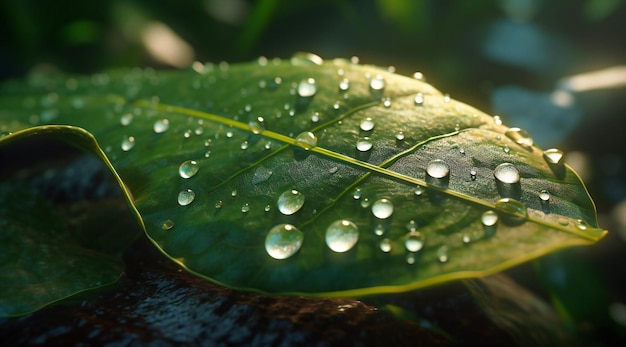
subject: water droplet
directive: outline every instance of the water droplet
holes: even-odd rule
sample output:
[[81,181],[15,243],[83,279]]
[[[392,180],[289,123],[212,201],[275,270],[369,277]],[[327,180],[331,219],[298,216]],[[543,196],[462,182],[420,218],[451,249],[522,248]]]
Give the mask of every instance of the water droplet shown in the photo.
[[193,177],[199,170],[199,166],[197,162],[193,160],[188,160],[184,162],[179,166],[179,173],[180,177],[185,178],[185,179]]
[[344,79],[341,80],[339,84],[339,89],[342,91],[347,91],[349,89],[350,85],[349,80],[344,78]]
[[307,131],[299,134],[296,138],[296,143],[300,145],[303,149],[308,150],[316,146],[317,144],[317,137],[311,132]]
[[405,241],[405,248],[410,252],[418,252],[423,249],[425,239],[424,235],[419,232],[415,231],[407,234]]
[[130,151],[135,145],[135,138],[131,136],[130,136],[122,140],[121,147],[121,149],[124,151]]
[[508,154],[510,153],[510,149],[508,145],[504,145],[503,148],[504,153]]
[[411,265],[415,264],[416,260],[416,256],[415,253],[408,253],[406,256],[406,260],[407,264]]
[[383,103],[383,105],[385,108],[389,108],[393,105],[392,104],[390,97],[386,97],[382,99]]
[[271,209],[271,204],[270,206],[269,204],[265,206],[264,210],[265,212],[269,212]]
[[476,168],[472,168],[471,170],[470,168],[470,176],[471,180],[476,180],[477,174],[477,170]]
[[414,101],[415,105],[419,106],[423,106],[424,102],[424,97],[422,93],[419,93],[415,96]]
[[443,98],[444,102],[448,103],[448,101],[449,103],[451,99],[449,94],[444,94]]
[[178,204],[182,206],[185,206],[190,204],[194,200],[195,196],[195,194],[193,190],[189,189],[185,189],[181,191],[180,191],[178,195]]
[[273,171],[261,165],[256,168],[252,179],[252,184],[256,185],[269,179],[273,173]]
[[429,176],[436,179],[441,179],[445,178],[449,175],[450,171],[448,164],[442,160],[437,159],[429,162],[427,166],[426,170]]
[[249,145],[248,141],[243,141],[240,146],[240,147],[242,150],[246,150],[249,146]]
[[502,125],[503,123],[501,117],[497,115],[494,115],[493,118],[494,123],[498,125]]
[[419,186],[416,187],[414,192],[415,196],[421,196],[423,193],[423,188]]
[[376,224],[373,230],[375,235],[380,236],[382,236],[385,232],[385,226],[382,224]]
[[534,142],[532,138],[529,133],[519,128],[515,127],[511,128],[505,132],[505,135],[518,144],[523,147],[530,150],[533,146]]
[[360,129],[363,131],[368,132],[372,130],[375,126],[375,124],[371,117],[369,117],[365,119],[360,123]]
[[236,189],[231,191],[231,195],[232,197],[236,197],[238,193],[238,192]]
[[121,125],[126,126],[127,126],[132,122],[133,116],[131,113],[126,113],[128,114],[124,114],[120,119],[120,121]]
[[484,212],[481,217],[481,222],[483,226],[490,227],[495,226],[498,221],[498,216],[496,212],[490,210],[485,212]]
[[206,157],[204,158],[209,158],[211,154],[211,151],[206,151],[208,152],[205,152],[204,156]]
[[234,134],[233,133],[232,131],[227,131],[226,133],[226,137],[228,138],[232,138]]
[[270,150],[272,146],[272,144],[269,140],[268,142],[266,142],[264,146],[265,150]]
[[437,258],[439,262],[444,263],[448,261],[449,259],[448,250],[448,246],[444,245],[443,245],[437,249]]
[[527,207],[519,201],[512,199],[508,198],[504,198],[499,200],[495,204],[495,208],[499,211],[522,220],[526,219],[528,216]]
[[320,116],[319,112],[316,112],[312,114],[311,118],[311,122],[315,123],[319,122],[320,118]]
[[399,133],[396,133],[395,137],[397,141],[403,141],[405,139],[405,135],[401,132],[397,132]]
[[461,155],[465,155],[465,153],[466,153],[464,148],[461,148],[460,147],[459,152]]
[[386,238],[380,241],[379,246],[382,252],[388,253],[390,252],[392,248],[392,244],[390,240]]
[[375,201],[371,208],[372,214],[376,217],[380,219],[386,219],[390,217],[393,213],[394,207],[391,201],[385,198]]
[[337,220],[329,225],[326,231],[325,238],[327,246],[334,252],[345,252],[349,250],[357,243],[359,236],[358,227],[352,222],[348,220]]
[[513,164],[509,163],[502,163],[495,168],[494,173],[494,177],[500,182],[506,184],[516,184],[520,182],[520,175],[518,170]]
[[186,138],[190,138],[192,134],[192,130],[189,129],[187,130],[183,133],[183,137]]
[[245,213],[249,212],[250,208],[249,204],[247,203],[245,203],[241,208],[241,212],[244,213]]
[[297,92],[300,97],[307,98],[313,97],[316,93],[317,92],[317,88],[315,80],[313,78],[309,78],[305,80],[304,80],[299,83],[297,88]]
[[558,219],[558,223],[564,226],[567,226],[569,224],[569,220],[567,218],[563,217],[559,217]]
[[315,65],[321,65],[324,63],[323,59],[319,56],[315,54],[307,52],[297,52],[292,55],[291,59],[291,63],[296,66]]
[[366,137],[363,139],[358,141],[356,145],[357,150],[360,152],[367,152],[371,150],[373,146],[374,145],[370,142],[368,137]]
[[360,188],[355,188],[354,192],[353,193],[353,197],[355,200],[359,200],[361,198],[362,194],[362,192]]
[[382,75],[379,74],[374,77],[370,79],[370,83],[369,84],[371,89],[375,91],[380,91],[384,89],[385,87],[385,81]]
[[304,234],[294,226],[289,224],[279,224],[272,228],[268,233],[265,240],[265,247],[266,251],[272,258],[279,259],[285,259],[292,256],[301,248],[304,236]]
[[550,164],[560,164],[563,158],[564,154],[561,150],[553,148],[551,149],[545,150],[543,153],[544,160]]
[[291,215],[295,213],[303,207],[305,200],[305,196],[296,190],[289,190],[282,193],[279,197],[277,202],[277,206],[280,212],[286,215]]
[[362,208],[368,208],[370,206],[370,202],[369,198],[364,198],[364,199],[360,201],[362,202],[360,204]]
[[423,73],[419,72],[415,72],[413,75],[413,78],[420,80],[422,80],[424,78]]
[[265,131],[264,122],[264,118],[262,117],[257,117],[257,120],[250,121],[248,124],[249,130],[254,134],[260,134],[264,129]]
[[470,243],[471,241],[471,236],[467,234],[464,234],[462,237],[462,242],[466,245]]
[[581,230],[585,230],[589,228],[590,227],[588,223],[583,220],[579,219],[577,219],[575,224],[578,229]]
[[337,172],[338,171],[338,167],[334,166],[335,167],[332,167],[328,170],[330,174],[333,174]]
[[198,135],[202,135],[204,131],[205,130],[201,127],[197,127],[194,131],[195,134]]
[[169,120],[167,119],[161,119],[154,122],[153,129],[155,133],[162,133],[166,132],[169,128]]
[[541,190],[539,193],[539,197],[543,204],[549,202],[550,196],[549,192],[546,190]]
[[161,226],[163,230],[169,230],[173,228],[174,226],[174,222],[168,219],[163,222]]
[[410,220],[408,224],[407,222],[406,228],[409,232],[413,232],[417,230],[417,224],[414,220]]

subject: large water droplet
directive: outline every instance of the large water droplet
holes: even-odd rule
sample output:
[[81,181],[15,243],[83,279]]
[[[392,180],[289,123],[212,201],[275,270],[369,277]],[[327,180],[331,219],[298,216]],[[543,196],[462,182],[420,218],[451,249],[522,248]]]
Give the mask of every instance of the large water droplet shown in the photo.
[[534,142],[532,138],[529,133],[519,128],[515,127],[511,128],[505,132],[505,135],[518,144],[523,147],[527,149],[532,149]]
[[307,78],[309,79],[304,80],[299,83],[297,88],[297,92],[300,97],[307,98],[312,97],[316,94],[317,90],[315,79],[311,78]]
[[260,134],[264,129],[265,131],[264,122],[264,118],[262,117],[257,117],[257,120],[250,121],[248,124],[250,131],[254,134]]
[[155,133],[162,133],[166,132],[169,128],[169,120],[167,119],[161,119],[154,122],[153,129]]
[[424,235],[419,232],[415,231],[411,231],[413,232],[408,233],[405,240],[405,248],[410,252],[418,252],[423,249],[425,239]]
[[371,150],[373,146],[372,142],[370,142],[369,138],[365,137],[357,142],[356,147],[359,152],[367,152]]
[[295,52],[290,59],[292,64],[297,66],[314,65],[322,65],[324,61],[321,57],[315,54],[307,52]]
[[178,195],[178,199],[177,200],[179,205],[184,206],[189,205],[194,200],[195,196],[195,194],[193,190],[189,189],[185,189],[181,191],[180,191]]
[[121,149],[124,151],[130,151],[135,145],[135,138],[131,136],[130,136],[122,140],[121,147]]
[[380,91],[384,89],[385,87],[385,81],[382,75],[379,74],[374,77],[370,79],[370,83],[369,84],[371,89],[375,91]]
[[429,162],[427,166],[426,170],[429,176],[436,179],[440,179],[445,178],[449,175],[450,171],[448,164],[442,160],[437,159]]
[[550,199],[550,195],[548,191],[546,190],[541,190],[539,193],[539,197],[542,203],[548,203]]
[[490,227],[495,225],[498,221],[498,214],[493,211],[490,210],[485,212],[481,215],[481,223],[485,226]]
[[349,250],[357,243],[359,236],[358,227],[352,222],[348,220],[337,220],[329,225],[326,231],[325,240],[329,248],[335,252],[345,252]]
[[494,177],[500,182],[507,184],[516,184],[520,182],[520,175],[518,170],[513,164],[509,163],[502,163],[495,168],[494,173]]
[[265,247],[266,251],[272,258],[279,259],[285,259],[292,256],[301,248],[304,236],[304,234],[294,226],[289,224],[279,224],[272,228],[268,233],[265,240]]
[[375,126],[375,124],[371,117],[369,117],[365,119],[360,123],[360,129],[363,131],[368,132],[372,130]]
[[377,200],[372,206],[371,209],[374,216],[380,219],[386,219],[390,217],[393,213],[394,207],[391,201],[385,198]]
[[193,177],[199,170],[199,166],[197,162],[193,160],[188,160],[184,162],[179,166],[179,173],[180,177],[185,178],[185,179]]
[[550,164],[560,164],[563,158],[564,154],[561,150],[553,148],[551,149],[545,150],[543,153],[544,160]]
[[316,146],[317,146],[317,138],[314,133],[308,131],[300,133],[296,138],[296,141],[303,149],[308,150]]
[[277,202],[277,206],[280,212],[286,215],[291,215],[295,213],[303,207],[305,200],[305,196],[296,190],[289,190],[282,193],[279,197]]

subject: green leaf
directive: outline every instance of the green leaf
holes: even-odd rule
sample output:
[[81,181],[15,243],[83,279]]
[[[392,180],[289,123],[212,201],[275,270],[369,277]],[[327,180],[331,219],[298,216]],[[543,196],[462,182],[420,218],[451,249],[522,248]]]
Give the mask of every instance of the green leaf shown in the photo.
[[[424,82],[370,66],[355,65],[343,60],[325,61],[313,55],[297,55],[289,61],[260,59],[254,63],[231,65],[196,64],[188,71],[129,70],[84,77],[36,77],[27,82],[11,82],[0,86],[0,118],[5,132],[15,132],[0,141],[20,136],[25,124],[67,124],[91,131],[123,183],[150,240],[169,257],[197,275],[234,288],[272,293],[351,296],[411,290],[456,279],[488,275],[564,247],[593,243],[606,233],[597,226],[594,205],[578,176],[553,155],[551,164],[523,131],[512,131],[494,118],[443,94]],[[330,248],[325,244],[329,226],[333,232],[346,233],[344,240]],[[493,172],[503,163],[513,164],[501,168],[504,182],[519,173],[521,180],[513,183],[497,183]],[[265,240],[284,243],[268,255]],[[80,131],[75,128],[47,126],[45,131]],[[480,218],[488,211],[488,216],[497,223],[484,227]],[[442,179],[430,177],[426,170],[431,165],[433,177],[444,172]],[[539,194],[545,190],[550,197],[543,204]],[[355,232],[359,242],[352,244]]]

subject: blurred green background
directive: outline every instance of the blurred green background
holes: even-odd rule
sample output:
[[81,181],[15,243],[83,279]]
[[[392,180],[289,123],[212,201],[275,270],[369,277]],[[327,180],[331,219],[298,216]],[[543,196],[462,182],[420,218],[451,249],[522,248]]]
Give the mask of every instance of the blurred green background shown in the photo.
[[[609,236],[597,245],[568,253],[563,264],[550,259],[550,268],[574,274],[580,281],[554,283],[571,284],[572,301],[581,300],[586,293],[600,300],[569,310],[571,320],[582,320],[585,315],[610,320],[610,325],[623,331],[626,323],[626,142],[623,135],[626,123],[626,2],[619,0],[510,0],[488,1],[402,0],[185,0],[80,1],[4,0],[0,2],[0,79],[22,77],[33,72],[61,71],[71,73],[91,73],[118,67],[138,67],[175,68],[189,66],[193,61],[240,62],[253,60],[260,56],[286,58],[298,51],[312,52],[326,59],[358,57],[360,63],[394,67],[398,73],[409,75],[417,71],[422,72],[428,82],[457,99],[493,114],[500,114],[507,125],[521,127],[531,132],[540,148],[558,147],[569,153],[567,160],[582,176],[597,204],[601,226],[610,230]],[[547,283],[545,296],[554,298],[557,285]],[[555,274],[543,270],[547,282]]]

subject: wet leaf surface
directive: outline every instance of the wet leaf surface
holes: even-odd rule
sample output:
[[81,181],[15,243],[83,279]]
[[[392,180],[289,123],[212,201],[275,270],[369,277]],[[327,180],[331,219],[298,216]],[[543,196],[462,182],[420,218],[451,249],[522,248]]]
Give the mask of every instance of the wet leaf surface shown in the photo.
[[298,56],[290,61],[265,61],[236,65],[196,65],[190,71],[158,72],[149,69],[114,72],[86,77],[33,77],[27,82],[9,82],[0,86],[0,124],[6,136],[0,139],[0,145],[43,133],[61,138],[97,155],[115,173],[151,241],[169,257],[195,274],[233,288],[277,294],[333,295],[348,296],[405,291],[453,280],[490,274],[564,247],[592,243],[606,233],[598,228],[593,204],[578,176],[560,160],[558,151],[545,152],[533,145],[531,137],[522,130],[506,128],[500,121],[453,99],[421,81],[341,60],[328,61],[320,65]]

